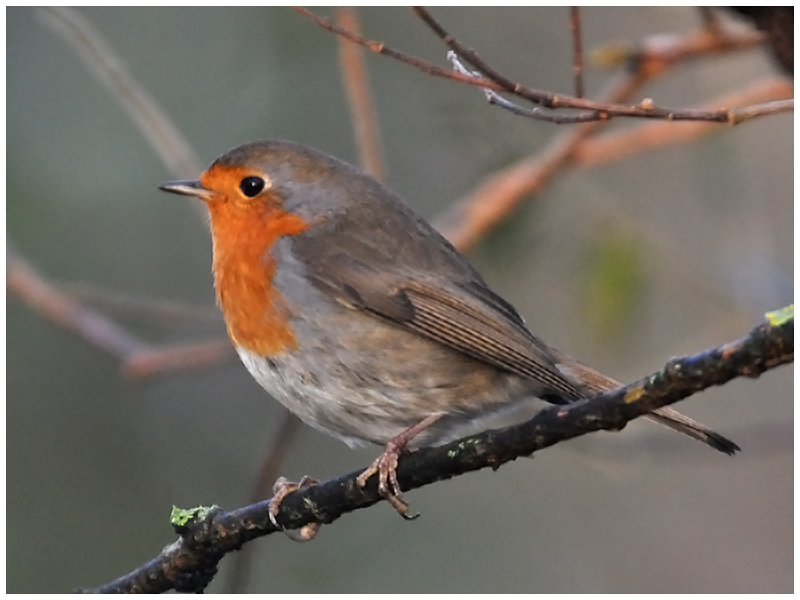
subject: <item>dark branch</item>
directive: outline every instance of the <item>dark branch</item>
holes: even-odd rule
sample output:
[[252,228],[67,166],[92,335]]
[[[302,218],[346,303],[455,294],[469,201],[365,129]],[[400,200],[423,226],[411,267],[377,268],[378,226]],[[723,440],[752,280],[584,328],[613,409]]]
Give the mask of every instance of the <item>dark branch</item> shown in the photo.
[[[496,469],[505,463],[566,440],[599,430],[620,430],[631,420],[659,407],[674,403],[710,386],[723,384],[737,377],[756,377],[768,370],[793,361],[793,306],[769,314],[744,338],[693,356],[672,359],[662,370],[633,383],[568,406],[547,408],[525,423],[464,438],[441,447],[424,449],[402,456],[396,473],[404,492],[487,467]],[[251,540],[278,531],[269,518],[269,502],[265,501],[229,512],[216,507],[173,512],[173,525],[181,537],[153,560],[120,579],[90,591],[103,593],[124,592],[202,591],[212,579],[223,556]],[[310,523],[331,523],[344,514],[373,505],[381,500],[374,477],[363,490],[356,483],[358,471],[286,496],[280,506],[278,520],[286,529],[298,529]]]

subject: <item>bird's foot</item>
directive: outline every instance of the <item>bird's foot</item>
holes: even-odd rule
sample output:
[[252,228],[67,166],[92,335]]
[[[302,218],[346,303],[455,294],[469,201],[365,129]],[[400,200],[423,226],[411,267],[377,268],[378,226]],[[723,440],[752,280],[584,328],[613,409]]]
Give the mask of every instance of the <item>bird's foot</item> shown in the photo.
[[377,472],[379,477],[378,490],[380,495],[389,502],[402,517],[407,520],[415,520],[420,514],[409,515],[409,506],[403,499],[396,472],[399,456],[408,443],[419,434],[441,418],[445,413],[437,412],[429,415],[421,421],[392,438],[386,445],[381,455],[363,472],[356,479],[358,486],[364,487],[368,479]]
[[309,541],[316,536],[321,526],[321,523],[310,523],[302,527],[296,532],[288,530],[277,522],[277,517],[280,506],[285,496],[296,491],[301,491],[318,484],[318,481],[308,476],[303,476],[299,483],[291,482],[283,477],[279,477],[273,485],[273,497],[269,502],[269,517],[273,525],[283,530],[289,539],[298,542],[302,542]]
[[411,520],[417,518],[420,514],[409,515],[409,506],[404,500],[397,478],[396,470],[399,456],[405,444],[401,445],[392,440],[386,446],[381,454],[366,470],[359,475],[356,481],[360,487],[364,487],[371,476],[378,473],[378,490],[380,495],[389,502],[404,519]]

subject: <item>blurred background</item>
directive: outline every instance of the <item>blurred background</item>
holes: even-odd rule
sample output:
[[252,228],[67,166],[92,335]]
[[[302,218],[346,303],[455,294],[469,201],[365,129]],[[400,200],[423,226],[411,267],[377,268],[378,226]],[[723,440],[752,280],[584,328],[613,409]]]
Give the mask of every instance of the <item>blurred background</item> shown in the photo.
[[[683,401],[676,407],[738,442],[744,452],[730,458],[647,422],[633,423],[621,433],[588,435],[492,471],[475,473],[409,493],[408,500],[422,518],[407,524],[384,503],[329,524],[312,543],[296,544],[277,534],[257,541],[247,592],[785,592],[793,590],[793,369],[784,366],[756,380],[738,380]],[[469,253],[493,288],[515,305],[537,336],[625,382],[646,375],[674,355],[697,352],[744,335],[767,312],[793,301],[793,117],[791,113],[759,119],[713,135],[601,166],[565,172]],[[171,507],[218,504],[229,510],[247,504],[263,458],[283,419],[283,409],[262,391],[238,362],[143,380],[125,377],[119,361],[38,316],[12,294],[7,297],[7,591],[61,592],[111,581],[149,560],[176,537],[168,522]],[[158,192],[157,184],[173,178],[116,101],[89,73],[72,49],[26,7],[7,9],[7,233],[15,248],[46,276],[63,283],[89,283],[134,299],[141,295],[208,308],[210,320],[165,322],[120,311],[107,313],[155,345],[223,338],[224,326],[214,312],[210,242],[204,221],[189,201]],[[270,136],[297,140],[354,163],[358,158],[337,61],[337,39],[289,9],[88,9],[79,10],[104,36],[191,143],[204,165],[238,143]],[[481,91],[434,78],[384,57],[366,56],[390,185],[425,217],[434,218],[500,168],[544,149],[565,127],[526,120],[486,104]],[[568,9],[454,9],[432,11],[452,32],[502,72],[536,88],[572,93]],[[693,107],[777,73],[763,48],[685,64],[640,92],[662,106]],[[690,7],[582,10],[585,48],[697,28],[700,14]],[[305,473],[324,480],[363,467],[378,454],[378,447],[355,451],[303,426],[280,472],[293,480]],[[445,66],[446,47],[406,9],[360,9],[364,35]],[[596,97],[610,73],[588,69],[587,94]],[[228,590],[232,557],[227,556],[210,591]],[[613,127],[636,127],[643,123],[618,120]]]

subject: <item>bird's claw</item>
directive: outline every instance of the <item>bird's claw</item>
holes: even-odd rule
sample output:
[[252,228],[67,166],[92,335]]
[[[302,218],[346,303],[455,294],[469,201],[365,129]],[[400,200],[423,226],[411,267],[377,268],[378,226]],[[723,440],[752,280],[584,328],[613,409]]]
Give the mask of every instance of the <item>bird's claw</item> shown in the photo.
[[288,530],[277,522],[277,516],[281,503],[285,496],[296,491],[301,491],[318,484],[318,481],[308,476],[303,476],[299,482],[295,483],[288,480],[284,477],[279,477],[273,485],[273,497],[269,502],[268,512],[270,520],[275,527],[282,529],[286,536],[293,541],[300,542],[310,541],[316,536],[321,526],[321,522],[310,523],[302,527],[296,532]]
[[419,517],[419,514],[409,514],[409,505],[404,501],[397,477],[396,470],[401,449],[394,446],[390,443],[376,460],[363,472],[357,477],[356,482],[360,487],[364,487],[371,476],[377,473],[379,478],[378,487],[379,494],[390,503],[400,516],[407,520],[413,520]]

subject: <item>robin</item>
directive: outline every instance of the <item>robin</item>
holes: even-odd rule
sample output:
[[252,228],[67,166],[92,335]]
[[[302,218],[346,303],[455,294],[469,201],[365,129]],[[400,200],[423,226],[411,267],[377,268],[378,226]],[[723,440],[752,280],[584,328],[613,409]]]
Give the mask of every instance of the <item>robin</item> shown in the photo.
[[[618,382],[555,350],[528,331],[516,309],[489,288],[481,276],[451,244],[378,180],[349,164],[297,143],[270,140],[244,144],[219,157],[198,180],[162,183],[160,190],[201,199],[208,206],[213,244],[213,268],[217,298],[232,342],[246,368],[266,391],[307,424],[340,439],[352,447],[368,442],[386,446],[383,452],[357,480],[361,486],[377,472],[380,492],[403,517],[409,512],[394,474],[401,450],[441,444],[457,437],[461,426],[507,413],[536,398],[555,404],[569,403],[618,386]],[[659,408],[647,417],[730,455],[741,449],[733,442],[669,408]]]

